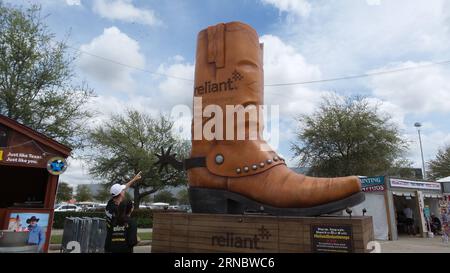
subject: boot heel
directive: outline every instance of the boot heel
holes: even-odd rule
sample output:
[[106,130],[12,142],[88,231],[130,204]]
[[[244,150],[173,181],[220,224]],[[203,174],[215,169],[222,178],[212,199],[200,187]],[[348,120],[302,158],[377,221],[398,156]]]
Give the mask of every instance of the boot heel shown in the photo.
[[190,187],[188,191],[189,193],[189,198],[192,210],[192,212],[197,213],[203,213],[224,214],[228,213],[228,201],[225,195],[225,192],[221,190],[208,189],[204,188],[194,188]]

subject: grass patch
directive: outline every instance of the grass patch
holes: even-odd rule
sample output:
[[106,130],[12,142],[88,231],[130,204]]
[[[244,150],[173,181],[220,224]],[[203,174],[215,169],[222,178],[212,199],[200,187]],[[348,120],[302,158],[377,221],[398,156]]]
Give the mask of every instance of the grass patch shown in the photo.
[[138,233],[138,237],[141,241],[146,240],[152,240],[152,232],[141,232],[143,233]]
[[52,235],[50,239],[50,244],[61,244],[62,240],[62,235]]
[[[151,240],[152,238],[152,232],[143,232],[139,233],[138,231],[138,236],[140,240],[140,241],[147,240]],[[50,244],[61,244],[62,242],[62,235],[52,235],[50,239]]]

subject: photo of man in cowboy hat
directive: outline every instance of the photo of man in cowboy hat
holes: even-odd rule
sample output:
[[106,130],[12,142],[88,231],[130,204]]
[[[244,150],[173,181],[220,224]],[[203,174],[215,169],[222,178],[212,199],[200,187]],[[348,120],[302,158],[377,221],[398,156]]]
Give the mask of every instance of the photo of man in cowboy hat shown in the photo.
[[28,245],[37,245],[38,247],[38,252],[41,252],[45,243],[45,233],[42,227],[38,225],[39,220],[36,216],[32,216],[32,217],[26,220],[26,222],[28,225],[28,230],[29,234],[28,239],[27,241]]

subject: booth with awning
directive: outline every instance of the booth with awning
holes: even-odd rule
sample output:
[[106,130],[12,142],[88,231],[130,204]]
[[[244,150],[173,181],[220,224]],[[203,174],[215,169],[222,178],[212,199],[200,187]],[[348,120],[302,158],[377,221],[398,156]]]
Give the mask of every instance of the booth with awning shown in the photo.
[[394,178],[389,178],[387,183],[388,187],[388,202],[390,222],[390,229],[394,240],[398,238],[399,234],[406,233],[406,225],[404,220],[405,216],[403,212],[406,207],[412,209],[414,222],[413,226],[418,235],[425,237],[429,230],[427,223],[427,218],[434,214],[438,217],[440,216],[440,202],[443,196],[441,184],[437,182],[413,180],[409,180]]
[[[7,117],[0,115],[0,179],[2,186],[0,193],[0,227],[3,231],[0,235],[0,247],[18,247],[13,239],[7,240],[7,236],[20,238],[29,232],[27,242],[31,245],[38,243],[39,251],[47,251],[53,218],[53,211],[56,195],[59,175],[64,171],[67,166],[65,159],[71,154],[71,149],[44,135]],[[39,228],[27,228],[32,224],[36,224]],[[34,234],[30,230],[40,230]]]
[[406,227],[404,217],[402,219],[403,210],[406,206],[413,210],[414,227],[418,235],[427,236],[428,229],[426,218],[433,214],[439,217],[442,207],[446,205],[442,202],[449,199],[443,196],[441,183],[428,181],[409,180],[379,176],[377,177],[360,177],[362,189],[365,193],[366,197],[365,201],[356,206],[352,207],[352,214],[358,216],[363,215],[372,216],[373,220],[375,240],[397,240],[399,235],[405,233]]

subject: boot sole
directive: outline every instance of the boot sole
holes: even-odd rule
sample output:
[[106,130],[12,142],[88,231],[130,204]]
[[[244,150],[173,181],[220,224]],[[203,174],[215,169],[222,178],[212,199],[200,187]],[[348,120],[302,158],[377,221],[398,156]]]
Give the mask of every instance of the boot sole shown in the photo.
[[230,214],[249,214],[254,213],[278,216],[316,216],[334,213],[359,204],[365,200],[365,196],[363,192],[356,193],[346,198],[321,205],[307,208],[281,208],[263,204],[239,194],[224,190],[193,187],[189,187],[189,196],[192,212],[197,213]]

